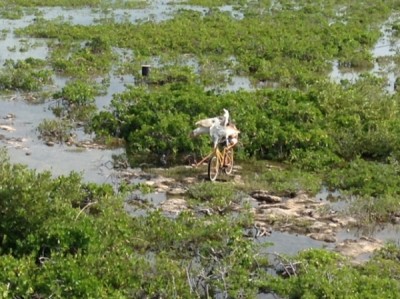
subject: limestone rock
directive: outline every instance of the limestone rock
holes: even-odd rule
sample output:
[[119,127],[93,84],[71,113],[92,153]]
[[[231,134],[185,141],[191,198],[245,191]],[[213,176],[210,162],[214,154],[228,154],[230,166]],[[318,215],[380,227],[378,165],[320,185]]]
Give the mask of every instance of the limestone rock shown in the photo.
[[10,126],[6,125],[0,125],[0,129],[7,131],[15,131],[16,129]]
[[351,239],[347,239],[340,243],[335,247],[335,251],[336,251],[344,255],[349,257],[356,258],[364,254],[370,254],[374,251],[380,249],[385,244],[379,240],[373,238],[361,237],[360,239],[356,240]]
[[184,199],[180,198],[170,198],[172,199],[168,199],[161,204],[160,207],[161,207],[163,211],[173,213],[179,214],[181,212],[188,209],[187,204],[187,203]]
[[173,188],[169,188],[171,189],[167,190],[167,194],[172,195],[182,195],[186,193],[188,191],[183,188],[177,187]]
[[332,243],[336,242],[336,239],[334,235],[333,234],[325,233],[311,233],[307,235],[307,236],[315,240],[327,242]]
[[255,190],[257,191],[253,191],[250,195],[257,200],[262,202],[274,204],[272,203],[278,203],[282,202],[282,198],[278,196],[271,195],[268,191],[264,190]]

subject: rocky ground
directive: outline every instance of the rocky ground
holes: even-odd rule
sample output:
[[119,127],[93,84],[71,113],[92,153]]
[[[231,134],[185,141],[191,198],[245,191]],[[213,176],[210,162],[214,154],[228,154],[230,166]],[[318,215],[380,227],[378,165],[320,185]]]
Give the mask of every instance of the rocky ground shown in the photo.
[[[328,202],[315,199],[302,192],[284,197],[274,195],[267,190],[255,190],[247,194],[243,194],[240,203],[250,203],[251,212],[254,216],[254,237],[265,237],[277,231],[305,235],[312,239],[329,243],[334,245],[334,250],[350,258],[355,262],[359,262],[369,256],[373,251],[382,247],[385,243],[373,238],[363,237],[341,240],[337,238],[338,233],[349,229],[357,225],[357,219],[333,210]],[[135,172],[124,171],[120,174],[126,178],[134,178],[144,180],[144,184],[151,186],[154,192],[167,193],[166,199],[159,204],[158,208],[169,214],[177,214],[181,212],[197,208],[191,207],[185,196],[190,185],[199,182],[199,177],[186,177],[181,181],[159,175],[150,175],[141,171]],[[244,206],[232,201],[230,211],[240,211]],[[239,175],[234,175],[229,178],[236,184],[242,183]],[[210,208],[202,211],[209,214],[218,212]]]

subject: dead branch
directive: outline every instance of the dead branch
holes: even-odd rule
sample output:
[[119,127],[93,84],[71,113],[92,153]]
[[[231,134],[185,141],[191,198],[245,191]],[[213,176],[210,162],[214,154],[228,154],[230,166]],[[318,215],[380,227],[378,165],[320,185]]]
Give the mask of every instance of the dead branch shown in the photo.
[[87,204],[87,205],[83,207],[77,215],[75,219],[76,222],[81,213],[89,207],[95,204],[97,204],[97,201],[93,202],[91,202]]

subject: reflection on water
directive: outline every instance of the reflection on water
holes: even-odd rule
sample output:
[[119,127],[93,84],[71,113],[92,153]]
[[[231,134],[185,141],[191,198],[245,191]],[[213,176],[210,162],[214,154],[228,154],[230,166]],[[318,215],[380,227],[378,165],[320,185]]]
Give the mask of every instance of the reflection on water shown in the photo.
[[[114,150],[84,149],[76,151],[74,147],[69,147],[65,145],[56,145],[50,148],[37,138],[37,127],[45,119],[54,119],[55,117],[50,109],[54,102],[33,105],[22,100],[26,95],[18,93],[0,98],[0,124],[10,126],[16,130],[10,132],[4,131],[0,133],[5,136],[1,143],[8,151],[11,161],[15,163],[21,163],[39,171],[50,170],[55,176],[62,175],[67,175],[72,171],[82,173],[84,180],[100,183],[113,183],[113,171],[104,165],[112,159],[112,155],[122,153],[123,149]],[[7,59],[20,60],[28,58],[46,59],[48,55],[48,48],[44,39],[19,39],[14,34],[14,29],[29,25],[34,20],[34,16],[26,16],[20,20],[0,20],[0,31],[6,29],[6,33],[0,43],[0,64],[2,65]],[[82,24],[90,24],[98,15],[87,8],[83,9],[65,10],[61,8],[56,7],[40,9],[44,18],[57,18],[61,16],[66,19]],[[120,93],[125,89],[125,85],[134,83],[133,76],[116,76],[110,73],[110,82],[106,93],[96,99],[96,103],[100,109],[109,105],[114,93]],[[53,75],[54,85],[44,87],[48,91],[60,90],[68,82],[69,78]],[[91,136],[85,135],[82,130],[76,132],[80,139],[90,139]],[[3,119],[8,114],[12,114],[17,117],[13,119]]]
[[23,39],[17,39],[10,34],[7,34],[6,38],[0,41],[0,64],[3,65],[6,60],[23,60],[31,57],[44,60],[47,56],[48,52],[48,48],[43,39],[36,39],[30,38],[29,40]]
[[123,150],[103,150],[87,149],[80,151],[76,151],[64,145],[56,145],[53,147],[48,147],[39,142],[31,141],[26,141],[22,149],[8,146],[8,153],[13,163],[21,163],[40,172],[50,170],[54,176],[67,175],[73,171],[82,174],[83,180],[98,183],[106,183],[115,184],[114,171],[108,167],[110,161],[112,161],[112,155],[121,153]]
[[384,225],[376,225],[372,227],[353,228],[351,229],[340,231],[337,236],[338,240],[342,241],[346,239],[357,239],[361,237],[365,237],[374,238],[380,240],[384,242],[393,242],[400,245],[400,225],[386,224]]
[[338,83],[339,83],[343,80],[350,81],[348,82],[355,83],[359,78],[359,72],[354,71],[350,69],[344,70],[339,68],[339,64],[337,60],[334,60],[332,64],[332,71],[329,76],[332,81]]
[[111,104],[112,96],[115,94],[121,93],[125,90],[127,85],[133,85],[135,84],[135,80],[134,76],[130,75],[121,75],[121,76],[110,74],[110,79],[109,86],[106,93],[97,97],[96,98],[96,105],[98,109],[102,109],[107,107]]
[[259,242],[270,242],[273,244],[262,251],[263,253],[267,254],[271,254],[279,252],[280,254],[294,255],[303,250],[311,248],[333,248],[335,244],[315,240],[309,237],[303,235],[293,234],[285,232],[280,232],[274,231],[270,236],[266,237],[259,238]]
[[329,205],[332,210],[337,212],[344,211],[348,208],[349,204],[348,200],[342,196],[341,192],[337,190],[329,191],[324,185],[321,190],[315,195],[314,199],[318,201],[321,201],[329,203]]
[[31,38],[27,39],[21,38],[16,38],[14,34],[14,29],[26,26],[34,19],[31,17],[27,17],[20,20],[6,20],[0,19],[0,31],[5,31],[4,37],[0,41],[0,65],[2,66],[7,59],[20,60],[25,59],[31,57],[39,59],[46,59],[48,52],[48,48],[46,44],[44,39],[39,39]]
[[399,17],[399,14],[394,14],[382,25],[381,30],[381,38],[379,39],[372,52],[375,58],[379,57],[390,56],[397,54],[400,48],[400,42],[398,38],[394,37],[394,31],[392,28],[392,24],[396,22]]
[[270,293],[266,294],[265,293],[261,293],[256,296],[256,299],[281,299],[283,298],[275,294]]

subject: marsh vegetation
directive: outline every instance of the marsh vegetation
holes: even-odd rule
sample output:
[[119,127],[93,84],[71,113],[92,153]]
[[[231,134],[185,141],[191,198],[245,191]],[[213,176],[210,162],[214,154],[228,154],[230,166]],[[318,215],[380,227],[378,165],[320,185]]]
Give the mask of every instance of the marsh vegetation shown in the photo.
[[[197,0],[167,4],[156,1],[122,1],[90,0],[86,1],[0,0],[0,16],[10,22],[29,20],[11,32],[2,27],[4,38],[13,33],[20,40],[40,40],[46,44],[47,58],[6,59],[0,70],[0,89],[3,96],[18,94],[50,103],[55,119],[42,121],[36,129],[43,140],[54,139],[64,143],[77,127],[82,127],[98,141],[110,146],[124,144],[128,163],[132,167],[147,165],[149,172],[159,173],[158,165],[169,166],[160,172],[178,179],[188,175],[188,169],[182,167],[188,156],[197,159],[210,151],[209,138],[188,139],[195,122],[202,117],[220,114],[222,108],[228,108],[241,133],[235,158],[242,167],[240,184],[229,182],[200,182],[189,186],[188,209],[174,217],[156,211],[133,217],[124,211],[123,200],[133,188],[144,190],[145,186],[120,185],[117,191],[109,185],[86,184],[77,173],[53,178],[49,172],[39,173],[9,162],[6,152],[0,154],[0,263],[4,270],[0,275],[0,294],[7,298],[88,297],[105,298],[252,298],[261,293],[273,293],[289,298],[359,298],[374,297],[397,298],[400,292],[398,258],[400,249],[392,242],[372,256],[368,262],[356,266],[339,254],[324,250],[308,250],[292,257],[278,256],[284,265],[298,265],[287,278],[271,273],[271,261],[250,234],[254,221],[250,206],[237,194],[246,194],[255,189],[268,190],[277,196],[305,192],[313,196],[323,187],[340,192],[359,226],[390,223],[399,220],[400,100],[396,87],[388,92],[388,77],[372,72],[378,66],[398,76],[398,53],[376,59],[372,50],[382,36],[382,23],[390,33],[387,47],[395,47],[398,36],[400,4],[395,1],[360,1],[351,5],[346,1],[219,1]],[[98,107],[96,99],[105,94],[113,77],[133,76],[135,80],[113,95],[107,107]],[[95,13],[97,17],[86,23],[74,22],[73,16],[51,18],[45,13],[64,6],[65,12],[82,10]],[[350,70],[358,74],[357,80],[330,81],[333,64],[342,72]],[[226,88],[236,77],[249,79],[251,88],[228,92]],[[9,47],[8,52],[27,53],[37,44],[22,41],[19,47]],[[169,8],[168,13],[140,16],[158,5]],[[143,76],[140,71],[143,64],[151,65],[149,76]],[[198,213],[199,210],[218,211],[210,214]],[[61,77],[65,84],[55,84]]]

